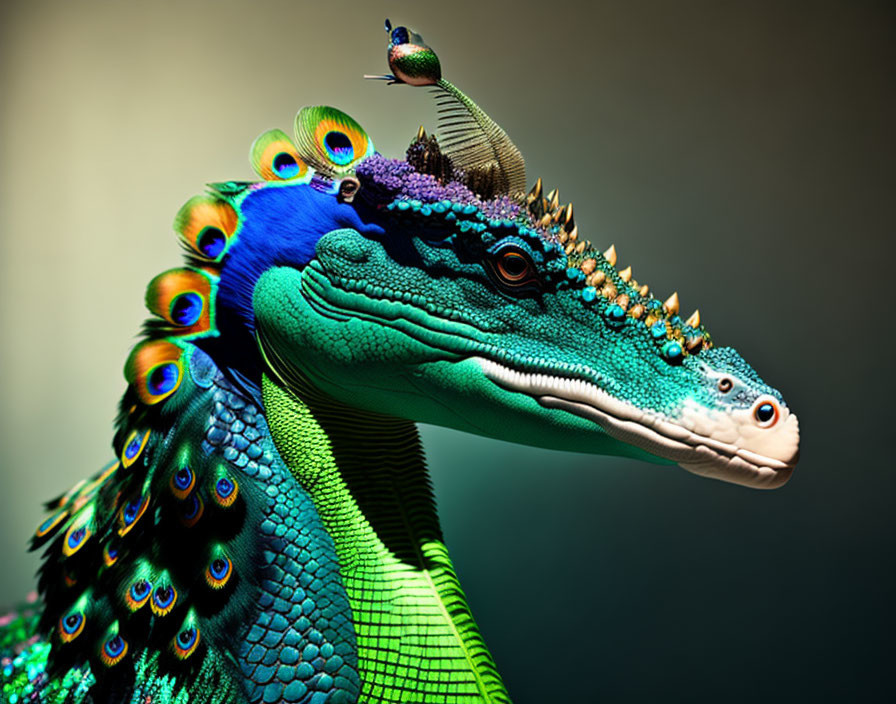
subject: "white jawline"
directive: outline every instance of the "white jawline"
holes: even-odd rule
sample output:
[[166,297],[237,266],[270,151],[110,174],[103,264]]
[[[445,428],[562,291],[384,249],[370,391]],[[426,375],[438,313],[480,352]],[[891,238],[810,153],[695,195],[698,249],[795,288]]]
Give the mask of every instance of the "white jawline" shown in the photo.
[[544,407],[561,409],[595,422],[612,437],[674,462],[694,473],[757,488],[774,488],[783,484],[789,479],[793,465],[692,431],[632,405],[614,398],[593,384],[584,380],[521,372],[484,358],[476,358],[486,377],[505,389],[530,395]]

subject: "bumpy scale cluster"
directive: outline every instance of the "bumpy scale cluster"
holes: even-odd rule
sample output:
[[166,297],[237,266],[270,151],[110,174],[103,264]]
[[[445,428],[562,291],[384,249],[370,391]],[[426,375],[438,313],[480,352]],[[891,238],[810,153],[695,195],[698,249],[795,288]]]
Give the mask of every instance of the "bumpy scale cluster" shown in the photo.
[[622,326],[629,320],[643,324],[664,359],[673,364],[712,346],[711,338],[701,323],[698,310],[685,321],[679,315],[679,300],[676,292],[662,302],[651,296],[648,285],[641,285],[633,278],[631,266],[620,271],[616,269],[617,255],[614,245],[601,253],[589,242],[580,237],[574,220],[572,203],[561,207],[557,190],[544,195],[541,178],[527,195],[517,198],[505,195],[483,200],[468,185],[469,180],[463,172],[451,167],[450,160],[439,153],[437,143],[421,130],[408,152],[408,160],[388,159],[379,155],[370,156],[358,165],[357,174],[366,192],[376,201],[389,201],[386,210],[399,212],[403,218],[415,216],[426,222],[429,231],[450,234],[478,234],[487,246],[508,229],[534,246],[538,263],[557,257],[566,257],[566,278],[556,283],[562,287],[577,289],[585,305],[600,307],[610,326]]

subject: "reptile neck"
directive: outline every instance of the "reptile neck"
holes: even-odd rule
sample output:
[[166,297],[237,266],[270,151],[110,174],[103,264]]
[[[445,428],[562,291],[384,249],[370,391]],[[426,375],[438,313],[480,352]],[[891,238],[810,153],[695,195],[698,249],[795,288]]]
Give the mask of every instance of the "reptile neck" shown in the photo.
[[333,538],[344,584],[349,597],[358,645],[358,662],[362,683],[361,700],[437,702],[510,701],[474,622],[444,545],[416,425],[411,422],[347,407],[327,397],[305,381],[291,379],[288,386],[265,375],[263,381],[263,398],[271,434],[280,454],[299,483],[313,499],[323,525]]

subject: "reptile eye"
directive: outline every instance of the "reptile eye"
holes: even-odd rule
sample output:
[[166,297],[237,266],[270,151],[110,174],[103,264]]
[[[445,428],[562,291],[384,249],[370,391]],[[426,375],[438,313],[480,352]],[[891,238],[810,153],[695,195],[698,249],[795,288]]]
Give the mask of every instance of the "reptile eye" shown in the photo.
[[512,245],[507,245],[498,250],[489,262],[495,278],[502,287],[514,292],[538,287],[538,280],[534,264],[527,252],[520,248]]
[[530,272],[530,265],[526,257],[518,252],[511,251],[503,253],[497,263],[498,270],[503,279],[509,283],[524,280]]
[[773,402],[769,400],[764,400],[754,408],[753,415],[760,426],[766,428],[773,426],[777,422],[779,414],[777,405]]
[[726,393],[730,391],[733,387],[733,380],[729,377],[722,377],[718,382],[718,390],[722,393]]

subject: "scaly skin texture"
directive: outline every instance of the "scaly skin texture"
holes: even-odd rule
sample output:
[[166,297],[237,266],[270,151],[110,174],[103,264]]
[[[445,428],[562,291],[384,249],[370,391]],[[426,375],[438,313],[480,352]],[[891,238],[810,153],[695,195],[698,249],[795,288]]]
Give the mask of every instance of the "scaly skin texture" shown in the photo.
[[0,689],[6,701],[204,703],[503,702],[510,701],[469,609],[444,545],[415,423],[423,421],[525,444],[679,464],[690,471],[757,487],[781,486],[797,461],[797,418],[734,350],[716,347],[697,314],[682,320],[676,295],[661,302],[616,264],[615,247],[600,251],[580,235],[571,209],[537,183],[524,194],[525,164],[506,134],[458,88],[442,79],[440,62],[419,35],[387,24],[390,82],[434,86],[448,121],[441,141],[420,132],[403,160],[382,157],[357,122],[332,107],[305,108],[296,116],[295,141],[281,130],[268,130],[252,145],[251,162],[263,181],[214,183],[210,193],[190,199],[174,220],[188,263],[151,280],[146,303],[153,316],[125,366],[126,390],[113,444],[116,460],[48,505],[49,515],[36,532],[33,547],[46,547],[36,601],[0,619]]

